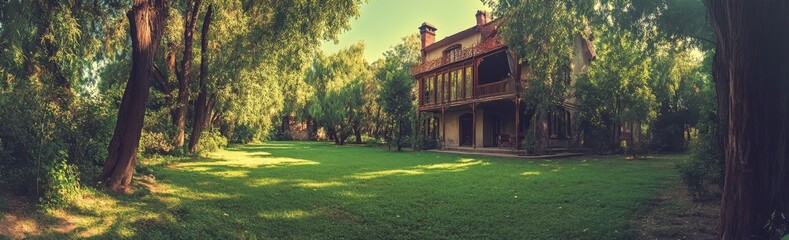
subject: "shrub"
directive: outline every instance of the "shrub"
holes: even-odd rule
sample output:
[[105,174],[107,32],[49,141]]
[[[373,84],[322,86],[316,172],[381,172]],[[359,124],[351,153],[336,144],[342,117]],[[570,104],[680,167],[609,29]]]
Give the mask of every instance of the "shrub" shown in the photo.
[[114,130],[116,120],[114,110],[111,110],[108,103],[100,100],[89,100],[77,105],[72,123],[74,127],[64,132],[68,148],[68,157],[69,163],[76,165],[82,174],[90,176],[98,175],[107,156],[108,146]]
[[678,164],[677,168],[681,176],[683,182],[689,189],[695,200],[706,200],[716,197],[719,193],[720,187],[723,181],[723,155],[717,142],[717,131],[714,125],[710,124],[700,126],[700,137],[691,141],[692,154],[689,159]]
[[652,130],[652,136],[649,142],[649,148],[654,151],[665,152],[682,152],[686,151],[686,144],[684,126],[687,124],[685,114],[667,112],[659,115],[655,121],[651,123],[650,129]]
[[206,131],[202,136],[196,150],[198,153],[197,155],[201,155],[199,153],[203,153],[212,152],[218,150],[227,146],[228,142],[226,138],[216,131]]
[[240,124],[233,127],[233,133],[231,139],[230,137],[230,142],[233,143],[241,144],[245,144],[253,141],[257,133],[256,129],[252,128],[247,125],[243,124]]
[[177,149],[172,145],[177,128],[171,122],[170,108],[160,108],[146,111],[144,122],[144,127],[140,139],[138,151],[144,155],[163,154],[169,153],[176,154],[179,152],[184,152],[184,149]]
[[440,147],[440,142],[439,138],[434,138],[430,137],[428,138],[424,138],[422,142],[422,150],[426,150],[437,149]]
[[536,152],[536,142],[534,128],[530,127],[527,132],[523,142],[521,144],[523,149],[524,149],[526,154],[535,154]]
[[171,139],[166,139],[164,134],[159,132],[155,132],[143,131],[141,135],[138,151],[147,155],[150,154],[161,154],[170,152],[174,149],[174,145],[170,144]]
[[384,139],[380,138],[374,138],[364,139],[363,137],[363,139],[365,146],[370,147],[377,147],[381,146],[386,145],[386,141]]
[[78,198],[81,193],[81,188],[78,168],[74,165],[68,164],[65,157],[65,152],[61,152],[62,158],[58,160],[45,164],[43,168],[44,172],[43,176],[39,176],[38,183],[39,187],[43,190],[43,196],[39,197],[39,201],[45,205],[43,206],[58,208],[64,206],[72,200]]
[[588,145],[586,147],[590,148],[594,151],[601,154],[610,154],[615,153],[621,151],[620,144],[618,140],[618,136],[613,136],[612,132],[610,128],[602,125],[591,124],[587,126],[587,132],[584,134],[586,138],[584,142]]

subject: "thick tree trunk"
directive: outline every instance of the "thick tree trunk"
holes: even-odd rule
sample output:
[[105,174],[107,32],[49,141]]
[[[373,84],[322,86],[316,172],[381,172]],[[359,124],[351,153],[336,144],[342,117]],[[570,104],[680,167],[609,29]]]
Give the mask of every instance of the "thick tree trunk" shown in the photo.
[[148,96],[152,64],[162,36],[167,15],[168,9],[166,0],[135,0],[131,10],[127,13],[130,23],[132,46],[132,65],[129,79],[122,98],[119,110],[118,117],[114,133],[108,148],[108,156],[99,179],[103,181],[110,190],[117,192],[124,192],[129,190],[134,170],[139,142],[143,125],[144,114]]
[[359,121],[358,120],[354,120],[356,121],[353,121],[353,129],[355,137],[356,138],[355,141],[356,144],[362,144],[361,133],[361,125]]
[[189,154],[194,154],[196,148],[199,143],[202,132],[208,123],[211,106],[214,98],[212,96],[210,101],[209,99],[206,79],[208,72],[208,35],[212,14],[212,5],[209,5],[203,23],[201,34],[201,57],[199,81],[200,90],[195,107],[195,112],[193,120],[193,125],[192,132],[189,143]]
[[187,8],[183,40],[184,42],[184,51],[180,70],[177,74],[179,83],[178,86],[179,91],[175,113],[175,119],[177,130],[174,142],[174,147],[182,147],[185,139],[185,127],[186,117],[190,95],[190,82],[193,51],[192,47],[193,43],[193,34],[195,30],[197,17],[202,0],[189,0],[187,3]]
[[786,188],[789,183],[789,116],[789,67],[789,17],[789,1],[745,1],[705,0],[717,37],[718,43],[713,69],[717,87],[719,116],[724,124],[720,127],[725,158],[725,176],[721,212],[720,235],[721,239],[780,238],[783,233],[772,229],[787,229],[787,221],[781,218],[781,214],[789,215],[789,192]]
[[398,121],[398,124],[397,129],[398,127],[397,133],[397,137],[396,135],[397,141],[397,145],[396,143],[397,150],[398,152],[402,150],[402,144],[403,130],[403,125],[402,121]]

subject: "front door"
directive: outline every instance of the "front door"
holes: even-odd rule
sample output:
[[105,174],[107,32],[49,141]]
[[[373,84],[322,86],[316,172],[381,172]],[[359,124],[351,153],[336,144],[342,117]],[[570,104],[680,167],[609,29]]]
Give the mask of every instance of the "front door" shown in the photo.
[[472,136],[473,126],[472,115],[470,114],[465,114],[460,116],[459,120],[460,126],[459,132],[460,140],[460,146],[472,146],[473,140]]
[[492,139],[489,139],[490,142],[492,147],[498,147],[499,143],[498,139],[500,134],[500,120],[498,116],[491,116],[488,122],[488,129],[490,133],[489,136]]

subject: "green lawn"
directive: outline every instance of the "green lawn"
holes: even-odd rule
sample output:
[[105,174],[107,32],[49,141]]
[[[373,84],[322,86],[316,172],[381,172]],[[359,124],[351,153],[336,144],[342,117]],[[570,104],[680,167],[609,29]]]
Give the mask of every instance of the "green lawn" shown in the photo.
[[623,156],[585,157],[545,160],[531,160],[485,157],[427,152],[388,152],[383,149],[308,142],[272,142],[267,144],[239,146],[212,154],[210,158],[185,160],[154,166],[153,160],[141,163],[155,175],[155,180],[144,171],[136,181],[152,187],[150,191],[140,191],[130,196],[108,196],[104,194],[89,196],[83,203],[52,215],[72,221],[77,227],[67,235],[74,237],[114,237],[202,239],[206,238],[381,239],[385,238],[408,239],[529,239],[622,238],[631,237],[634,231],[628,223],[645,209],[661,190],[675,183],[674,163],[688,155],[652,156],[641,160],[625,160]]

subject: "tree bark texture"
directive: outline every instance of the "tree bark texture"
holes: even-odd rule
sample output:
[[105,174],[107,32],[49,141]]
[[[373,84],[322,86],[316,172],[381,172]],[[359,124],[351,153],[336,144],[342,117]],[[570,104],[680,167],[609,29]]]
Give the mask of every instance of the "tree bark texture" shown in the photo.
[[705,0],[718,42],[713,68],[718,98],[718,112],[721,122],[722,141],[725,158],[725,175],[721,210],[720,237],[724,239],[779,239],[789,227],[788,221],[781,219],[781,214],[789,215],[789,150],[789,66],[789,1],[766,0],[758,1]]
[[111,191],[124,192],[129,190],[135,166],[140,136],[143,125],[144,113],[149,91],[149,83],[153,62],[163,33],[168,11],[167,0],[135,0],[131,9],[127,14],[130,23],[132,46],[132,65],[129,79],[124,92],[119,109],[118,118],[113,136],[108,147],[108,156],[101,174],[99,177]]
[[353,124],[353,130],[356,140],[355,138],[355,143],[358,144],[362,144],[362,140],[361,135],[362,131],[361,130],[361,124],[358,120],[354,120],[352,126]]
[[184,33],[183,39],[184,43],[184,48],[183,57],[181,63],[181,69],[177,73],[179,94],[178,92],[177,104],[175,112],[175,119],[177,131],[173,145],[176,147],[181,147],[184,145],[185,135],[185,127],[186,117],[190,96],[190,82],[193,53],[192,45],[193,43],[193,34],[195,30],[197,17],[202,0],[187,0],[187,6]]
[[215,97],[212,93],[210,98],[209,96],[206,79],[208,71],[208,35],[212,14],[213,5],[209,5],[203,23],[201,33],[201,57],[199,81],[200,90],[195,107],[195,112],[193,122],[192,132],[189,143],[189,153],[192,154],[194,153],[198,144],[203,130],[208,124],[209,116]]

